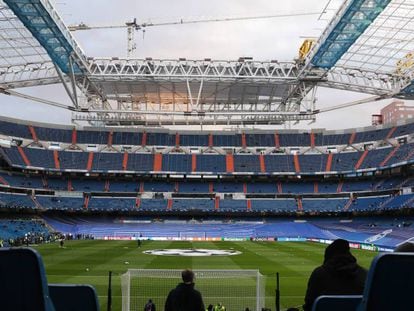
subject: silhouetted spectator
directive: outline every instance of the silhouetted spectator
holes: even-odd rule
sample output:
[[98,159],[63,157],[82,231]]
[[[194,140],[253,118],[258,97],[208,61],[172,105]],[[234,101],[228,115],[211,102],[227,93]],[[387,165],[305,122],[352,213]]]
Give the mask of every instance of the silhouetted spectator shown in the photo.
[[156,311],[156,307],[154,303],[153,304],[152,299],[149,299],[147,303],[146,303],[144,307],[144,311]]
[[337,239],[325,249],[324,263],[313,271],[308,282],[308,286],[305,298],[305,303],[303,307],[305,311],[311,310],[313,304],[317,297],[324,295],[361,295],[363,292],[367,271],[357,264],[356,258],[351,254],[348,241],[341,239]]
[[171,290],[167,298],[165,305],[165,311],[205,311],[205,309],[201,293],[194,288],[194,274],[192,270],[187,269],[182,271],[182,278],[183,282],[177,285],[175,289]]
[[397,246],[394,250],[394,252],[414,252],[414,244],[410,242],[405,242]]

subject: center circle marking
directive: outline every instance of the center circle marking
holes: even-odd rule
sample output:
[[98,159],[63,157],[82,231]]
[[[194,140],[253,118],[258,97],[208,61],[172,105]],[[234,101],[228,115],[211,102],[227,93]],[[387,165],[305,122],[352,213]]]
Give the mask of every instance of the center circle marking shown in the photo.
[[227,256],[240,255],[242,252],[234,250],[204,249],[156,249],[152,250],[143,251],[144,255],[145,254],[161,256],[181,256],[192,257],[223,256]]

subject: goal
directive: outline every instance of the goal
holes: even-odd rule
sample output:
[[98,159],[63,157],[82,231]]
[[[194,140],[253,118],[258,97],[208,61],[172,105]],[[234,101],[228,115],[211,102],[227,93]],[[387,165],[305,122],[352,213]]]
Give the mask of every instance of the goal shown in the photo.
[[[265,277],[257,270],[193,270],[195,274],[195,288],[201,292],[206,309],[209,304],[215,305],[218,303],[222,303],[228,311],[249,309],[259,311],[264,307],[265,301]],[[181,277],[181,270],[169,269],[129,269],[126,273],[121,276],[122,296],[122,311],[129,311],[142,310],[149,299],[152,299],[159,311],[164,308],[166,298],[170,290],[174,288],[178,283],[182,282]]]

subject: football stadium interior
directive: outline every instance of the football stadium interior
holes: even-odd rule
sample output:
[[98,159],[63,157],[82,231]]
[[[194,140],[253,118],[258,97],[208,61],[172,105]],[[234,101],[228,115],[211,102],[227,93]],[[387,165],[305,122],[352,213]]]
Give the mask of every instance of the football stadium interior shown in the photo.
[[[168,292],[179,281],[181,269],[192,268],[196,274],[196,286],[202,292],[206,305],[221,303],[229,310],[277,310],[302,306],[309,275],[321,263],[326,245],[337,239],[347,239],[359,263],[369,271],[363,296],[322,299],[316,310],[399,310],[408,305],[414,282],[401,284],[397,280],[413,278],[414,256],[390,253],[400,245],[414,240],[414,118],[386,124],[351,127],[341,114],[343,108],[365,105],[388,99],[414,100],[414,0],[326,0],[322,13],[333,12],[319,38],[305,40],[293,61],[257,60],[247,56],[231,60],[137,58],[134,34],[156,26],[225,22],[239,20],[284,18],[290,14],[209,19],[194,19],[163,23],[137,23],[136,19],[121,25],[95,26],[83,23],[70,25],[65,22],[55,4],[48,0],[0,0],[0,103],[16,98],[71,113],[71,124],[33,120],[0,114],[0,233],[1,291],[5,310],[139,310],[150,299],[162,310]],[[91,30],[121,28],[128,32],[128,57],[91,57],[83,51],[74,33]],[[361,93],[369,96],[349,102],[333,99],[331,105],[319,107],[317,94],[320,88]],[[47,96],[28,95],[25,89],[55,85],[62,87],[68,100],[64,103]],[[334,111],[341,127],[335,129],[311,128],[320,115]],[[309,123],[305,129],[292,128],[292,123]],[[289,15],[298,18],[316,13],[296,12]],[[21,279],[34,284],[22,287]]]

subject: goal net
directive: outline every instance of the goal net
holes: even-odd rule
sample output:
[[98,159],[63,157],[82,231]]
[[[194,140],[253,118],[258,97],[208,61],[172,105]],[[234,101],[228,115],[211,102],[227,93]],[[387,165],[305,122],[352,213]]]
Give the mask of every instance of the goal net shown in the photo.
[[[225,306],[227,311],[234,311],[244,310],[248,307],[251,310],[255,310],[259,311],[264,307],[265,301],[265,277],[257,270],[193,270],[195,274],[195,288],[201,292],[206,309],[209,304],[215,305],[219,303]],[[167,296],[170,290],[176,287],[178,283],[182,282],[181,277],[181,270],[169,269],[129,269],[126,273],[121,276],[122,296],[122,311],[128,311],[143,310],[145,305],[150,298],[159,310],[163,310]]]

